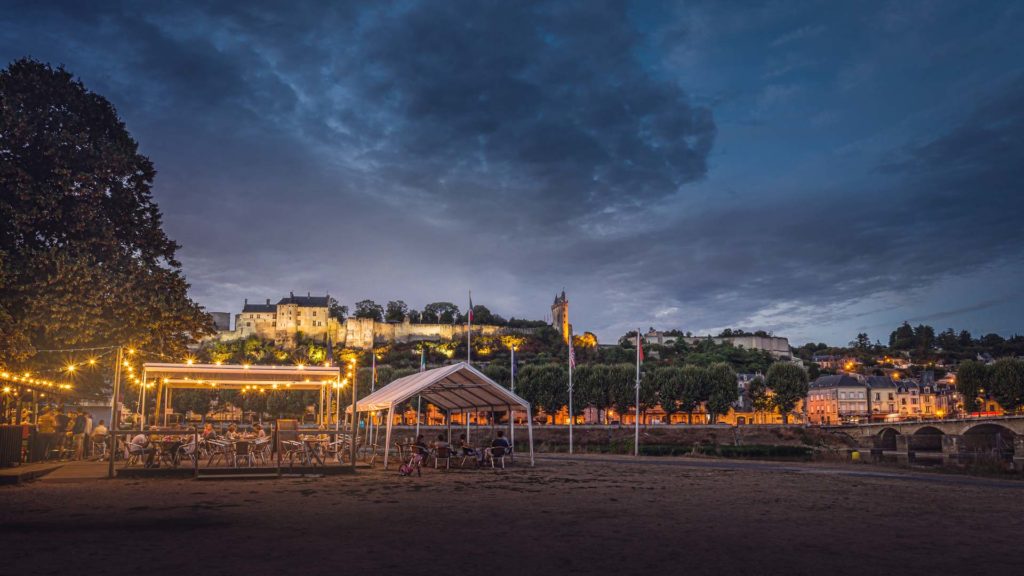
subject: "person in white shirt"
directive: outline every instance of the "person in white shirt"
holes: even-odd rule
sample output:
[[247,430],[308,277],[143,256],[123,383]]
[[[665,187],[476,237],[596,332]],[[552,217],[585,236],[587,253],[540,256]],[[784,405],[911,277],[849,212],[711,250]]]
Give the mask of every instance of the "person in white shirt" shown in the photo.
[[146,455],[145,467],[150,468],[155,466],[154,460],[156,453],[156,447],[151,444],[149,438],[145,434],[141,433],[132,438],[131,443],[137,450],[139,450]]

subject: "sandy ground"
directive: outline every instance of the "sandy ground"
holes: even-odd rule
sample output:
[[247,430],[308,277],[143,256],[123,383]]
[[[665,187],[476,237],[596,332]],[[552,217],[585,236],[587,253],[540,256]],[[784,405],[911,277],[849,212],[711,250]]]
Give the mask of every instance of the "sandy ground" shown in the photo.
[[373,470],[351,477],[221,481],[139,480],[40,481],[0,489],[0,574],[290,574],[392,573],[591,574],[1012,574],[1021,571],[1021,539],[1024,532],[1024,483],[905,472],[867,467],[648,459],[638,462],[622,457],[547,457],[532,468],[519,467],[502,472],[425,470],[422,478],[402,478],[394,471]]

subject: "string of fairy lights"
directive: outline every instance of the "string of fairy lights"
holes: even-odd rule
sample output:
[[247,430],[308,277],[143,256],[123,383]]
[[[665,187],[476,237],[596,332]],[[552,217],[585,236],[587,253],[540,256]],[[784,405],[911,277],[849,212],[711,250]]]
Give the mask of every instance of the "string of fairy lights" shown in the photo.
[[[39,349],[35,353],[42,355],[63,355],[58,367],[23,370],[6,369],[0,364],[0,380],[3,384],[2,390],[5,395],[18,394],[25,389],[44,393],[71,394],[75,391],[75,378],[92,370],[103,370],[109,366],[105,358],[117,354],[119,347],[122,351],[121,358],[122,379],[131,385],[152,389],[160,380],[143,377],[143,358],[156,358],[174,363],[196,364],[196,357],[188,355],[183,358],[130,346],[100,346],[67,348]],[[269,391],[287,390],[292,387],[292,382],[245,385],[237,389],[243,394],[252,393],[264,394]],[[322,381],[337,390],[354,380],[356,359],[341,363],[348,366],[344,376]],[[194,383],[217,388],[217,382],[196,378]],[[313,365],[300,362],[293,366],[300,370]],[[249,369],[255,365],[250,363],[242,363],[242,369]],[[333,367],[329,360],[322,363],[324,367]],[[224,362],[214,361],[213,366],[221,366]],[[193,382],[192,377],[184,377],[185,382]]]

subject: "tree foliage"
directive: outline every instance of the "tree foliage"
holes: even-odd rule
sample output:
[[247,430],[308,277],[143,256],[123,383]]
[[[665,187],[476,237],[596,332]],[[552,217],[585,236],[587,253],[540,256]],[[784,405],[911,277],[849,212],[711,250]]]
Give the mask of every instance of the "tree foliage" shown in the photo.
[[178,245],[164,234],[161,214],[150,191],[156,173],[149,159],[138,153],[138,147],[108,100],[88,90],[66,70],[22,58],[0,73],[0,202],[0,338],[6,361],[30,364],[34,349],[132,344],[160,354],[183,355],[188,344],[213,331],[211,318],[187,296],[188,287],[175,256]]
[[1015,411],[1024,405],[1024,361],[1018,359],[1006,358],[997,361],[991,366],[989,389],[992,395],[1006,411]]
[[978,399],[987,385],[989,377],[989,368],[983,364],[972,360],[968,360],[960,364],[957,374],[956,385],[957,390],[963,399],[965,411],[972,412],[978,410]]
[[783,423],[788,425],[788,415],[795,407],[798,402],[807,396],[809,388],[807,372],[800,366],[785,362],[777,362],[770,367],[767,373],[767,383],[772,391],[775,407],[778,408],[783,417]]
[[367,299],[357,302],[355,305],[355,317],[360,318],[372,319],[381,322],[384,320],[384,308],[372,300]]

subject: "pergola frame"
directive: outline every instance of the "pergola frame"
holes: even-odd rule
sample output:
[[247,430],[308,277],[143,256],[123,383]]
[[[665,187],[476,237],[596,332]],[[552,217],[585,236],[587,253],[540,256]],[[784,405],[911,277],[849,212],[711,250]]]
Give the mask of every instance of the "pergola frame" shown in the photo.
[[[147,383],[156,382],[156,417],[159,418],[161,404],[170,406],[172,389],[245,390],[286,391],[302,391],[317,390],[321,393],[318,420],[321,425],[328,423],[330,416],[325,409],[331,405],[333,395],[342,383],[341,366],[259,365],[173,363],[144,363],[143,369],[142,387],[140,391],[140,411],[145,424],[146,418],[144,403]],[[339,394],[337,400],[340,404],[341,399]],[[166,425],[166,412],[163,419]]]
[[445,411],[448,426],[449,442],[451,441],[451,414],[464,413],[468,440],[470,428],[470,412],[484,410],[492,412],[508,411],[510,430],[514,427],[513,409],[518,408],[526,412],[531,466],[534,465],[534,457],[532,427],[532,411],[530,403],[497,383],[465,362],[425,371],[398,379],[355,403],[357,413],[387,411],[387,425],[384,454],[384,464],[387,468],[393,422],[393,413],[396,406],[415,397],[424,399]]

